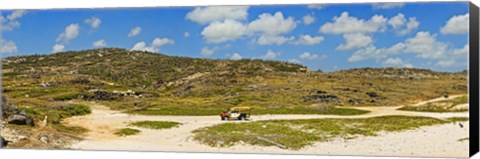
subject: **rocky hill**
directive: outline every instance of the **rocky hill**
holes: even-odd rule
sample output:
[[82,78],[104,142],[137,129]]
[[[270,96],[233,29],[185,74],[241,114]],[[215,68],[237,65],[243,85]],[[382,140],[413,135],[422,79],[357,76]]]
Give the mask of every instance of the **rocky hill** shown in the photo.
[[272,72],[299,72],[306,69],[305,67],[295,64],[283,62],[279,62],[255,60],[240,60],[236,61],[228,60],[220,60],[200,59],[184,57],[176,57],[153,53],[144,52],[113,48],[105,49],[88,50],[72,52],[66,52],[49,55],[39,55],[3,58],[4,70],[8,72],[13,72],[23,74],[36,74],[40,75],[51,74],[69,74],[88,75],[95,76],[102,79],[120,83],[127,86],[145,88],[157,88],[167,83],[186,78],[194,74],[207,72],[229,74],[247,74],[256,75]]

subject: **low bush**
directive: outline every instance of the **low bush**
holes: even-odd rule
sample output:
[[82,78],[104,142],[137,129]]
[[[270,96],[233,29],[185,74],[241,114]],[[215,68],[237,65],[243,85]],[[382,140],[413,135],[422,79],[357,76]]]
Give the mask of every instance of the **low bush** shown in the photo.
[[163,121],[140,121],[138,122],[134,122],[129,125],[143,128],[156,129],[166,129],[174,127],[177,127],[182,124],[177,122]]
[[114,134],[118,136],[128,136],[135,135],[141,132],[140,130],[129,128],[124,128],[122,129],[118,129]]

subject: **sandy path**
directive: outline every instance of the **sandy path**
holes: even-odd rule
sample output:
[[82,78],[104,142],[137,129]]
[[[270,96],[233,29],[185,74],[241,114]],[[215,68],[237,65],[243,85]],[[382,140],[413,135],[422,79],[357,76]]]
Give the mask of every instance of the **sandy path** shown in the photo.
[[[450,124],[437,126],[425,127],[419,129],[396,133],[386,133],[382,135],[374,137],[361,137],[347,141],[335,140],[330,142],[318,143],[312,146],[306,147],[299,151],[285,150],[275,147],[265,147],[246,145],[239,145],[227,148],[221,148],[206,146],[190,139],[192,135],[191,131],[202,127],[225,123],[225,121],[221,121],[219,116],[155,116],[133,115],[126,114],[110,110],[103,106],[92,103],[93,114],[74,117],[64,120],[65,124],[85,127],[90,130],[83,141],[70,146],[73,149],[102,150],[122,150],[155,151],[208,152],[264,153],[324,154],[349,155],[382,155],[419,156],[440,156],[463,157],[469,153],[465,149],[468,145],[468,141],[456,141],[461,138],[468,137],[468,122],[462,123],[467,127],[461,128],[457,125]],[[287,120],[296,119],[335,118],[365,118],[389,115],[400,115],[425,116],[438,118],[457,117],[468,117],[468,112],[460,113],[433,113],[402,111],[395,110],[400,107],[393,107],[354,107],[357,109],[369,110],[371,113],[353,116],[325,115],[257,115],[252,117],[252,121],[283,119]],[[137,135],[125,137],[120,137],[113,135],[115,129],[126,127],[131,121],[153,120],[170,121],[182,122],[182,126],[175,128],[161,130],[139,129],[143,132]],[[431,102],[446,99],[444,98],[437,98],[425,102]],[[234,121],[237,122],[250,122],[248,121]],[[452,96],[449,98],[454,98],[457,96]]]

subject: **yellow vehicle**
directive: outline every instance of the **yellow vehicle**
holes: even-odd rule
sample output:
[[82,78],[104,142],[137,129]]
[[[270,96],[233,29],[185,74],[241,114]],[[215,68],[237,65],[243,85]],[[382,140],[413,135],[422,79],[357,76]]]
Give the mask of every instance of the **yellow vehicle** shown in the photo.
[[222,120],[238,119],[239,120],[248,120],[250,117],[251,108],[249,107],[233,107],[224,112],[221,112],[220,115]]

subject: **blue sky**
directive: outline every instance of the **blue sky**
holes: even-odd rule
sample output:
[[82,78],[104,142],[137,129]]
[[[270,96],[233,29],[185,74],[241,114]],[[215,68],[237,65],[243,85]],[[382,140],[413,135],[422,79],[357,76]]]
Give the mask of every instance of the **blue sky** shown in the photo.
[[252,6],[181,7],[171,8],[134,8],[41,10],[18,10],[1,12],[0,25],[2,34],[0,47],[1,57],[36,54],[49,54],[62,51],[109,47],[116,47],[135,50],[146,50],[169,55],[218,59],[232,59],[251,58],[294,62],[304,65],[314,70],[332,71],[358,67],[409,67],[424,68],[440,71],[459,71],[467,69],[468,43],[468,3],[464,2],[440,3],[392,3],[356,4],[296,5]]

